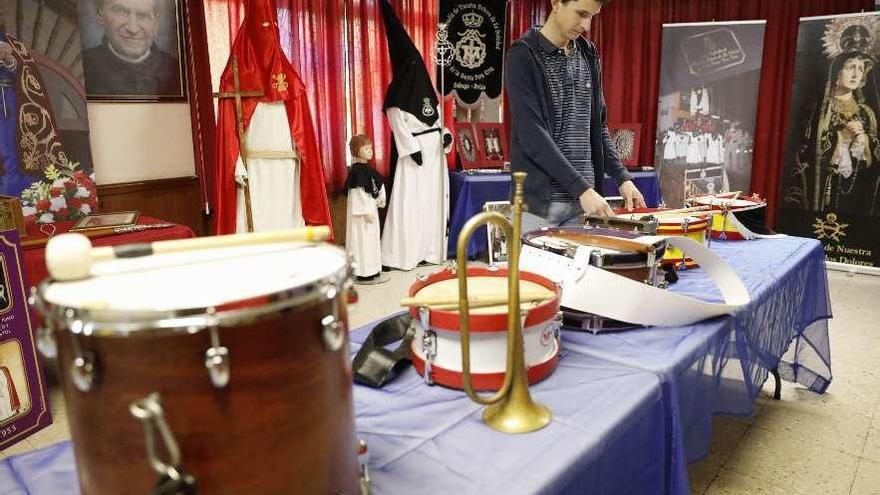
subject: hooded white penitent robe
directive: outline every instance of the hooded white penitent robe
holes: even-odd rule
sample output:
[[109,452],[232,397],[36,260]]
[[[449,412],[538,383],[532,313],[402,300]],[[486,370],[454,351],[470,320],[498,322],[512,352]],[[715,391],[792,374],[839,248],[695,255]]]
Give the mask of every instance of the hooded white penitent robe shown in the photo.
[[[261,158],[247,156],[247,173],[240,156],[236,165],[236,180],[241,183],[246,174],[250,190],[254,232],[304,227],[300,191],[299,160],[290,158]],[[247,150],[266,151],[296,151],[291,137],[290,128],[284,101],[266,103],[262,102],[257,105],[246,132]],[[239,186],[237,194],[237,217],[236,228],[239,233],[247,232],[247,221],[244,188]]]
[[664,134],[663,141],[664,147],[663,158],[667,160],[673,160],[677,158],[676,152],[677,136],[676,132],[669,130]]
[[[437,122],[432,126],[427,125],[413,115],[396,107],[389,107],[386,112],[393,134],[398,155],[386,219],[382,235],[382,263],[387,266],[403,270],[412,270],[422,261],[439,264],[445,261],[447,245],[447,222],[449,214],[449,181],[442,138],[439,129],[441,123]],[[422,153],[422,165],[418,165],[410,156],[417,151]]]

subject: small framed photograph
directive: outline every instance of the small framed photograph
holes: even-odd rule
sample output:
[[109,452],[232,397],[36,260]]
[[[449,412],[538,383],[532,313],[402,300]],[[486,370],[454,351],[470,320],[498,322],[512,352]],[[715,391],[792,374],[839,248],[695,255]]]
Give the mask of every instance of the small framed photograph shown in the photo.
[[182,4],[181,0],[76,0],[82,46],[82,61],[87,98],[93,101],[181,101],[186,99]]
[[609,124],[609,131],[613,142],[618,152],[619,157],[623,165],[628,168],[639,168],[638,160],[641,134],[641,124]]
[[[507,242],[503,231],[494,223],[487,224],[488,247],[488,259],[489,265],[493,265],[506,264],[508,259]],[[483,210],[487,212],[496,211],[509,219],[512,215],[511,204],[509,201],[489,201],[484,204]]]
[[482,166],[489,168],[500,168],[504,166],[505,162],[509,161],[508,144],[503,124],[499,123],[494,123],[483,122],[475,124],[478,140],[479,138],[482,161]]
[[479,167],[480,154],[479,147],[473,124],[470,122],[456,122],[454,126],[456,134],[456,147],[461,163],[462,169],[470,169]]
[[128,226],[136,224],[139,214],[137,211],[128,211],[124,212],[119,212],[89,215],[80,218],[69,231],[79,231],[103,228]]

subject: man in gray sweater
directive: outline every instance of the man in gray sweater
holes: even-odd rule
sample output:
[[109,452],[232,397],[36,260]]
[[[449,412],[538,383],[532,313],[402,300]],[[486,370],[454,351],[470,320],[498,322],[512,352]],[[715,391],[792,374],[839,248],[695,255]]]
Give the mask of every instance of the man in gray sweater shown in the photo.
[[594,45],[581,36],[589,30],[591,20],[609,0],[552,0],[552,9],[544,26],[534,26],[512,45],[508,53],[505,77],[512,117],[511,169],[528,173],[525,185],[525,199],[529,206],[529,212],[523,216],[523,230],[527,231],[546,226],[562,226],[579,225],[581,214],[611,215],[612,211],[602,195],[602,181],[606,173],[616,181],[628,209],[645,206],[644,198],[621,163],[609,134],[598,53]]

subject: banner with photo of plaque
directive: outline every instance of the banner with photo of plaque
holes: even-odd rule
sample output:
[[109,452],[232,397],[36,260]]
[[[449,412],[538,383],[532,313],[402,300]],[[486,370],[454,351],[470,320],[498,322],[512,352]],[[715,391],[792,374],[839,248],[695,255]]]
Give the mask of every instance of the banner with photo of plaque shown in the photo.
[[743,21],[739,22],[671,24],[663,25],[661,72],[655,163],[665,204],[674,208],[683,206],[685,199],[691,196],[736,191],[749,194],[754,134],[763,51],[765,21]]
[[800,20],[790,108],[785,160],[780,187],[778,230],[788,234],[815,238],[823,242],[827,261],[880,269],[880,143],[877,118],[880,111],[880,83],[877,64],[880,57],[880,12],[805,18]]
[[505,32],[505,0],[440,0],[440,23],[445,23],[447,39],[452,53],[449,64],[445,67],[438,67],[437,86],[441,83],[440,71],[445,71],[442,91],[444,95],[454,95],[458,104],[464,107],[474,107],[483,95],[490,99],[497,98],[501,95]]
[[0,450],[19,442],[52,423],[45,378],[34,341],[25,290],[26,284],[22,270],[22,257],[17,230],[0,231]]

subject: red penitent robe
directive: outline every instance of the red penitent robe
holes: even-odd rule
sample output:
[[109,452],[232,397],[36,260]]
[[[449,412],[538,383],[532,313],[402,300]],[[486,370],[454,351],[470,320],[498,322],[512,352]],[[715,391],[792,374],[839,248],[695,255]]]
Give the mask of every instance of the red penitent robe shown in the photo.
[[[309,106],[303,82],[283,53],[278,32],[275,0],[248,0],[246,7],[246,16],[232,48],[231,56],[220,80],[220,92],[234,91],[232,56],[237,57],[241,91],[260,91],[264,96],[244,98],[242,104],[244,128],[247,129],[258,103],[283,101],[289,122],[291,138],[300,159],[300,191],[303,219],[307,225],[323,225],[332,226],[321,158],[318,149]],[[215,234],[230,234],[236,231],[236,197],[235,166],[240,154],[234,98],[224,98],[219,101],[219,114],[217,130],[217,161],[213,188],[215,203],[213,230]]]

